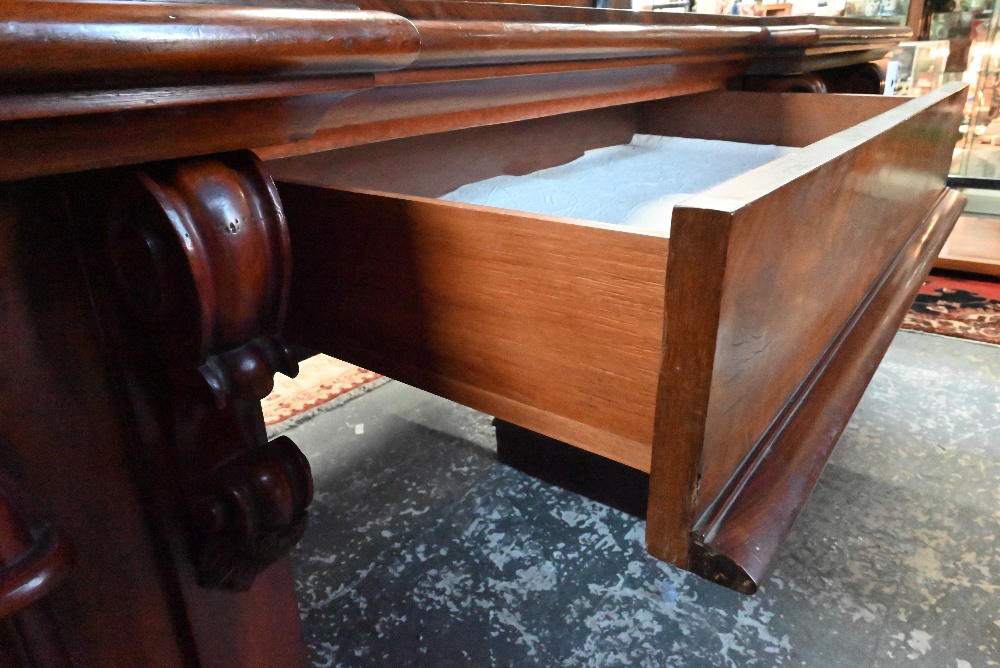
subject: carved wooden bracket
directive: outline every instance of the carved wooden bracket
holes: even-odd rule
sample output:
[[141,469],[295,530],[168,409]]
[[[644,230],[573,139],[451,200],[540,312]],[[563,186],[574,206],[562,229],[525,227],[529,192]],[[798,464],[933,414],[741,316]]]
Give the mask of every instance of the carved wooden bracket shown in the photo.
[[222,466],[206,480],[193,506],[192,520],[200,542],[195,564],[202,586],[248,590],[255,575],[286,554],[302,538],[308,516],[305,510],[311,501],[313,492],[310,468],[307,460],[289,438],[281,436],[272,442]]
[[888,60],[864,63],[851,66],[824,70],[819,73],[825,84],[828,92],[833,93],[863,94],[880,95],[884,93],[886,78],[886,67]]
[[743,78],[741,89],[747,91],[781,93],[789,92],[828,93],[826,83],[817,73],[804,73],[799,75],[785,76],[748,76]]
[[736,88],[747,91],[784,93],[789,92],[856,94],[880,95],[884,92],[885,76],[884,61],[865,63],[813,72],[785,76],[769,75],[756,75],[744,76],[737,81]]
[[201,586],[247,590],[257,574],[285,554],[302,536],[313,491],[309,462],[285,436],[267,443],[259,401],[271,391],[275,371],[294,377],[299,370],[289,348],[280,337],[290,279],[290,247],[285,219],[273,181],[253,154],[243,152],[148,165],[117,182],[123,190],[106,214],[106,250],[125,309],[160,361],[170,405],[160,426],[173,450],[189,529],[190,553]]

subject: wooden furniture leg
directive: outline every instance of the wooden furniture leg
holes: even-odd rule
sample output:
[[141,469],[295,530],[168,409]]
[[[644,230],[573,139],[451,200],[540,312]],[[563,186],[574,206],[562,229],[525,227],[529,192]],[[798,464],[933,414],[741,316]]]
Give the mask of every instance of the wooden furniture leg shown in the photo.
[[270,389],[274,370],[296,373],[287,348],[278,336],[287,297],[289,254],[283,213],[268,175],[248,152],[20,183],[0,191],[0,297],[5,305],[0,344],[6,352],[0,383],[0,465],[66,534],[77,552],[76,565],[63,584],[44,600],[63,636],[62,665],[43,656],[56,642],[36,626],[20,625],[19,642],[42,650],[19,661],[24,665],[120,666],[302,666],[306,660],[287,551],[302,534],[312,493],[309,464],[289,439],[266,440],[259,401]]

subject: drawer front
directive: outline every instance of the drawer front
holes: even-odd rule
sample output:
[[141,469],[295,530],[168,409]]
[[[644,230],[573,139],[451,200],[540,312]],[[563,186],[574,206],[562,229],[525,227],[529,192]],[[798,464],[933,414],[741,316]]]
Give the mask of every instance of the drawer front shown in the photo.
[[[651,485],[651,550],[683,562],[691,526],[705,528],[736,502],[760,460],[826,369],[852,352],[839,346],[858,319],[885,318],[885,327],[896,328],[902,315],[870,313],[869,305],[908,251],[921,245],[937,226],[953,223],[954,201],[942,215],[927,216],[939,206],[965,94],[965,86],[951,85],[924,97],[915,99],[808,146],[801,151],[693,197],[675,209],[668,269],[666,313],[683,315],[667,319],[666,348]],[[856,404],[832,404],[825,407],[836,415],[837,431],[822,437],[834,443]],[[799,509],[814,485],[817,469],[808,481],[796,481]],[[696,496],[681,497],[678,487],[698,490]],[[653,513],[654,502],[670,510]],[[802,442],[801,448],[819,447],[813,442]]]
[[702,491],[707,498],[718,492],[747,453],[744,443],[755,443],[839,332],[876,280],[942,191],[952,152],[951,131],[956,111],[964,102],[963,92],[954,92],[914,101],[812,145],[783,161],[728,183],[687,203],[690,214],[700,217],[717,209],[728,220],[728,249],[725,260],[718,331],[702,468]]

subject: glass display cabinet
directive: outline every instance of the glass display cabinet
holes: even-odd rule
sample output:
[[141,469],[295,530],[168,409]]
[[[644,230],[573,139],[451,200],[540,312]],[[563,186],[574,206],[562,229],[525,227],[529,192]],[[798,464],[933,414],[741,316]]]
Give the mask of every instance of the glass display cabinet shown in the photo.
[[933,41],[921,41],[903,42],[890,54],[890,59],[899,63],[893,95],[922,95],[939,87],[943,82],[950,50],[949,40],[935,40]]
[[961,79],[969,84],[968,96],[952,163],[950,180],[953,185],[962,187],[968,198],[966,210],[941,253],[936,267],[1000,276],[1000,89],[1000,43],[997,39],[999,12],[993,9],[938,14],[931,17],[930,36],[950,40],[952,51],[947,70],[957,69],[959,57],[965,59],[964,73],[946,72],[944,80]]
[[[996,41],[997,26],[996,13],[988,17],[983,16],[970,22],[967,67],[961,77],[969,86],[969,94],[960,131],[962,135],[956,147],[952,173],[966,177],[991,178],[1000,177],[1000,103],[997,88],[998,81],[997,74],[1000,69],[1000,45]],[[954,23],[949,21],[951,14],[935,16],[931,30],[944,34],[949,24],[954,30]]]
[[901,25],[906,24],[911,4],[911,0],[845,0],[843,11],[843,16],[889,19]]

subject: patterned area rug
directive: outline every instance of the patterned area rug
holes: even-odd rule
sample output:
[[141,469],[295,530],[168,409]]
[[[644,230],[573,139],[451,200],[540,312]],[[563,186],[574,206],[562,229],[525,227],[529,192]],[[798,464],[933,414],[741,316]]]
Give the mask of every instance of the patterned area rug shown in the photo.
[[1000,344],[1000,283],[956,277],[932,275],[928,278],[906,316],[902,328],[996,344]]
[[289,378],[280,373],[275,375],[274,390],[261,402],[266,426],[271,426],[308,412],[381,377],[380,375],[328,356],[320,354],[302,361],[299,366],[300,370],[297,378]]

